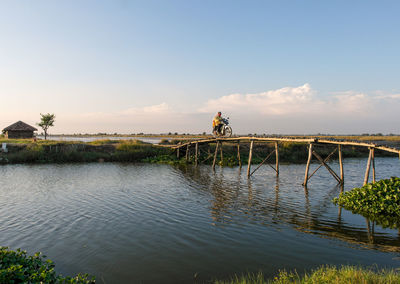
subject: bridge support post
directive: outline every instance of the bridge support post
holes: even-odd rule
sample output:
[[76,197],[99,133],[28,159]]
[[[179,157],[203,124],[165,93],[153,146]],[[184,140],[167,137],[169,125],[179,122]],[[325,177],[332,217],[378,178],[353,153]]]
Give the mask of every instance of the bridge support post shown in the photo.
[[240,142],[238,139],[237,146],[237,154],[239,166],[241,168],[242,166],[240,152]]
[[370,148],[369,156],[367,164],[366,172],[365,173],[364,181],[363,185],[366,185],[368,182],[370,170],[372,157],[373,157],[373,148]]
[[221,141],[220,144],[220,160],[222,165],[223,161],[223,147],[221,146],[223,146]]
[[219,142],[218,140],[216,146],[215,150],[213,162],[212,167],[213,170],[215,170],[215,167],[217,156],[219,144]]
[[185,159],[186,157],[186,162],[190,161],[189,160],[190,148],[189,143],[186,148],[186,155]]
[[339,161],[340,169],[340,176],[341,182],[340,182],[343,186],[344,182],[344,173],[343,164],[342,149],[340,144],[339,143],[338,148]]
[[373,179],[373,183],[377,182],[376,181],[375,165],[374,158],[374,151],[375,149],[373,148],[371,149],[372,153],[372,169]]
[[195,164],[197,167],[198,163],[198,142],[196,142],[195,145]]
[[178,147],[177,150],[177,159],[181,158],[180,157],[180,147]]
[[251,140],[250,145],[249,155],[248,160],[247,177],[249,178],[250,176],[251,164],[253,149],[254,140]]
[[309,145],[309,151],[307,163],[306,168],[305,174],[305,178],[303,184],[303,186],[307,187],[308,179],[308,177],[309,169],[312,157],[312,151],[313,145],[311,142]]
[[275,146],[276,162],[276,176],[279,176],[279,153],[278,146],[278,142],[275,142]]

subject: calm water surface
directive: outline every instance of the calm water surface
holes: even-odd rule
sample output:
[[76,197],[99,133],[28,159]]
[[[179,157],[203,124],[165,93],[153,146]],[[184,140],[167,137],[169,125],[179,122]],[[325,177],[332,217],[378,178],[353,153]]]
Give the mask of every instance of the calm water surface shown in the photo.
[[[100,140],[139,140],[147,143],[156,144],[160,143],[162,139],[172,140],[171,138],[165,137],[146,137],[134,136],[130,137],[126,136],[114,136],[116,137],[110,136],[48,136],[47,138],[48,140],[59,141],[73,141],[86,142],[84,143]],[[39,135],[38,138],[40,139],[44,139],[44,136]],[[185,138],[185,140],[192,139],[194,138]]]
[[[105,163],[101,164],[42,165],[12,165],[0,167],[0,245],[26,249],[30,253],[41,251],[56,263],[56,270],[66,275],[87,272],[96,276],[98,283],[182,283],[203,282],[215,279],[225,279],[235,274],[261,270],[268,276],[274,276],[279,269],[295,269],[300,272],[314,268],[321,264],[359,264],[367,266],[375,264],[381,267],[398,267],[400,263],[400,235],[397,230],[385,229],[345,210],[341,210],[330,202],[339,194],[340,188],[326,170],[322,169],[311,179],[307,192],[301,185],[304,175],[305,165],[281,165],[279,180],[269,167],[263,167],[248,181],[245,169],[233,168],[219,168],[213,173],[210,166],[188,167],[175,167],[167,165]],[[345,190],[362,185],[366,159],[345,159]],[[400,161],[395,158],[376,158],[377,179],[400,175]],[[330,165],[337,170],[338,165],[334,162]]]

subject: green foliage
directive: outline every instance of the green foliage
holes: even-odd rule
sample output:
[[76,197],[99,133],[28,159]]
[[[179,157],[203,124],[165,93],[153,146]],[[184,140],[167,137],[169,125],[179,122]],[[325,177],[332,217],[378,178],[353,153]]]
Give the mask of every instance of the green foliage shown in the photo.
[[42,141],[34,143],[9,144],[9,153],[0,153],[0,164],[21,163],[58,163],[81,162],[95,162],[99,161],[122,162],[149,162],[172,163],[176,160],[173,150],[169,148],[161,147],[135,140],[115,143],[116,142],[106,143],[103,140],[99,143],[79,143]]
[[88,143],[88,144],[95,145],[103,145],[112,144],[116,144],[120,143],[120,140],[114,140],[106,139],[102,139],[100,140],[96,140]]
[[[74,141],[62,141],[42,140],[32,141],[32,139],[2,139],[0,142],[4,141],[7,145],[8,153],[4,153],[0,152],[0,164],[19,163],[56,163],[79,162],[95,162],[99,161],[114,162],[144,162],[177,164],[186,163],[186,147],[180,148],[180,159],[176,159],[176,151],[167,147],[162,147],[143,142],[139,140],[110,140],[106,139],[85,143]],[[288,143],[284,142],[279,144],[279,158],[281,163],[304,163],[307,159],[308,154],[306,144],[300,143]],[[237,143],[224,142],[222,145],[223,153],[223,160],[220,159],[220,151],[218,151],[217,160],[217,164],[224,166],[238,166]],[[260,164],[275,148],[274,143],[254,143],[252,164]],[[209,145],[199,145],[199,153],[198,162],[204,164],[212,164],[216,143],[212,143]],[[242,143],[240,147],[241,164],[247,164],[249,151],[248,144]],[[347,157],[367,155],[368,153],[356,152],[351,147],[347,147],[343,152],[343,156]],[[326,157],[334,148],[322,147],[317,151],[322,157]],[[194,146],[191,145],[189,163],[194,163]],[[182,143],[189,141],[173,139],[169,143],[171,144]],[[267,161],[272,164],[276,161],[274,152]]]
[[218,284],[245,284],[249,283],[256,284],[261,284],[268,283],[266,279],[265,281],[264,275],[260,272],[256,274],[249,273],[246,275],[245,275],[239,277],[235,275],[231,280],[227,281],[220,281],[218,280],[213,283]]
[[361,214],[366,217],[379,223],[385,227],[398,227],[400,224],[400,178],[396,177],[392,177],[392,178],[379,181],[379,182],[368,184],[360,188],[355,188],[352,190],[347,192],[341,193],[338,198],[333,199],[334,203],[343,207],[355,213]]
[[9,153],[0,153],[0,164],[17,163],[58,163],[81,162],[95,162],[101,160],[109,160],[111,155],[111,154],[106,151],[109,149],[97,149],[102,146],[89,146],[84,144],[60,143],[33,143],[11,147]]
[[32,256],[27,255],[27,252],[19,249],[15,251],[10,250],[6,247],[0,247],[0,283],[77,283],[81,284],[88,283],[95,283],[94,277],[91,277],[85,273],[84,275],[80,274],[74,277],[64,277],[61,275],[57,275],[54,269],[54,263],[50,260],[44,260],[45,256],[38,252]]
[[19,144],[27,144],[32,142],[32,139],[11,139],[2,137],[1,139],[0,137],[0,143],[6,143],[10,144],[8,143]]
[[51,113],[43,114],[40,113],[41,117],[41,121],[38,123],[36,124],[39,126],[43,129],[45,136],[45,141],[47,138],[47,134],[48,128],[54,126],[55,118],[55,114],[49,114]]
[[41,120],[38,124],[38,126],[42,127],[47,129],[49,127],[54,126],[55,118],[55,114],[52,114],[48,113],[46,114],[40,114],[41,116]]
[[137,140],[131,140],[129,141],[124,141],[116,145],[116,150],[112,158],[113,161],[128,162],[157,162],[157,160],[161,159],[163,160],[159,162],[167,162],[166,154],[172,163],[173,158],[173,150],[166,148],[155,146],[149,143],[147,143]]
[[156,163],[163,164],[176,164],[180,162],[175,156],[172,156],[168,154],[161,154],[159,155],[142,159],[142,162]]
[[381,270],[365,269],[361,267],[351,266],[343,266],[339,268],[332,266],[322,266],[301,277],[297,272],[280,271],[278,275],[272,279],[266,279],[262,273],[252,274],[250,273],[240,277],[236,276],[228,281],[215,281],[214,284],[267,284],[271,283],[278,284],[300,283],[305,284],[313,284],[317,283],[334,284],[340,283],[359,284],[369,283],[386,284],[391,284],[400,283],[400,275],[397,271],[391,270]]
[[171,144],[170,140],[168,139],[161,139],[160,143],[158,144],[166,145]]
[[10,151],[10,153],[1,155],[0,164],[5,163],[27,163],[38,162],[43,160],[44,150],[43,146],[40,145],[35,143],[31,143],[26,145],[26,147],[23,147],[22,150],[15,152]]
[[123,151],[134,151],[138,149],[142,148],[146,146],[151,147],[152,145],[153,144],[142,142],[144,141],[136,140],[123,140],[125,141],[121,141],[117,146],[116,144],[116,150]]

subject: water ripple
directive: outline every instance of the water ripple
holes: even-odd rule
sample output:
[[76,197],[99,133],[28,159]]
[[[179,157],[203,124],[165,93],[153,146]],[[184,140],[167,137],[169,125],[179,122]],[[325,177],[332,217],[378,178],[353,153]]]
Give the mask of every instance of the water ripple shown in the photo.
[[[301,186],[305,165],[282,165],[278,179],[269,167],[261,167],[250,180],[237,168],[218,168],[213,173],[209,166],[189,167],[175,167],[160,165],[101,164],[81,165],[16,165],[0,167],[0,244],[15,248],[21,247],[31,252],[42,251],[58,264],[57,269],[64,274],[75,274],[82,271],[94,274],[108,283],[134,282],[157,283],[193,282],[193,275],[204,281],[243,271],[257,271],[262,267],[267,275],[284,267],[293,267],[300,270],[321,263],[358,263],[371,264],[371,260],[387,266],[395,266],[399,263],[393,260],[394,256],[382,252],[399,252],[400,239],[397,231],[381,228],[359,216],[345,210],[340,210],[330,202],[341,191],[328,172],[321,171],[313,177],[307,191]],[[361,184],[365,160],[350,159],[345,161],[346,181],[345,191]],[[398,159],[376,158],[379,179],[400,173]]]

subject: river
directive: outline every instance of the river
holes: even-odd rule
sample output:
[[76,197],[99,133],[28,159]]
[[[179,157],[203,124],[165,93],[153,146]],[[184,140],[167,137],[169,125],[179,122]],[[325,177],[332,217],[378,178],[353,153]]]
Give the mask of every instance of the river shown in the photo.
[[[156,144],[160,143],[163,139],[169,140],[173,140],[170,138],[161,136],[159,137],[154,136],[150,137],[132,136],[48,136],[47,139],[50,140],[62,142],[65,141],[72,142],[70,141],[89,143],[87,142],[92,142],[100,140],[115,140],[119,141],[132,140],[139,140],[146,143]],[[44,140],[44,136],[40,135],[36,137],[40,139]],[[195,139],[194,138],[190,138],[186,138],[183,140]]]
[[[323,264],[351,264],[369,266],[376,264],[380,267],[400,267],[400,235],[397,230],[385,229],[332,204],[331,200],[339,194],[340,188],[325,169],[321,169],[311,178],[307,192],[301,185],[304,177],[305,164],[281,165],[279,179],[268,166],[263,166],[247,181],[245,168],[217,167],[214,174],[209,166],[178,167],[167,165],[144,164],[94,163],[90,164],[7,165],[0,167],[0,245],[24,249],[31,253],[41,251],[56,263],[56,270],[66,276],[84,272],[95,275],[98,283],[188,283],[209,281],[215,279],[227,279],[234,274],[263,271],[267,276],[275,276],[280,269],[296,270],[302,273]],[[362,184],[367,159],[345,159],[345,191]],[[400,161],[396,158],[376,158],[377,179],[400,175]],[[338,165],[335,161],[329,164],[337,171]]]

